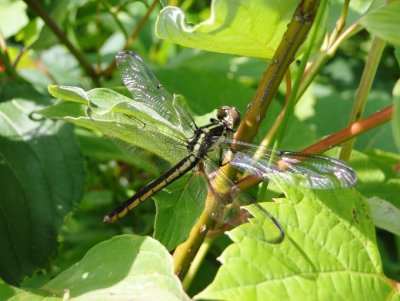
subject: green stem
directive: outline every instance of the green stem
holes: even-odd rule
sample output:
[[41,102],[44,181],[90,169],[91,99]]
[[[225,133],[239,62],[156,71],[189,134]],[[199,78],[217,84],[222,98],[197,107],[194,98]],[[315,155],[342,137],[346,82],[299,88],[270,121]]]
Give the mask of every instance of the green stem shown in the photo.
[[[266,111],[276,93],[282,79],[286,73],[298,50],[304,41],[311,27],[320,2],[319,0],[304,0],[299,4],[275,53],[270,64],[266,70],[253,99],[252,104],[249,110],[236,133],[235,138],[244,141],[251,141],[257,133],[260,123],[265,117]],[[206,208],[203,212],[193,228],[187,241],[177,247],[173,255],[174,259],[175,271],[181,279],[185,277],[186,272],[199,249],[207,233],[215,223],[211,217],[220,207],[219,201],[210,190],[206,202]],[[226,179],[217,177],[213,180],[215,193],[224,195],[226,187]],[[235,171],[226,164],[223,169],[223,173],[230,176]]]
[[324,16],[327,4],[327,0],[323,0],[313,27],[311,33],[307,46],[300,65],[298,69],[297,73],[288,102],[288,104],[285,108],[284,115],[281,122],[275,143],[274,148],[279,148],[282,142],[287,124],[290,117],[292,117],[294,109],[299,88],[302,80],[303,74],[305,69],[317,36],[320,25]]
[[185,291],[189,288],[203,261],[210,248],[212,243],[212,239],[205,239],[205,240],[199,249],[184,279],[182,284]]
[[345,0],[342,8],[341,14],[336,23],[335,29],[334,30],[329,39],[329,43],[328,44],[330,45],[336,41],[337,39],[341,34],[345,26],[348,13],[349,9],[350,0]]
[[213,192],[209,191],[206,201],[205,209],[202,213],[194,226],[191,230],[189,237],[186,241],[178,246],[175,250],[173,255],[175,270],[175,272],[180,279],[184,279],[189,268],[196,255],[204,240],[209,230],[213,228],[215,224],[215,222],[212,217],[213,214],[219,210],[220,206],[219,201],[213,194]]
[[[362,117],[371,88],[382,54],[386,44],[386,42],[377,37],[373,38],[373,39],[371,48],[367,58],[360,82],[353,105],[351,115],[349,120],[349,124],[353,123],[358,120]],[[339,158],[346,161],[348,160],[351,154],[352,149],[356,139],[351,139],[344,144],[341,150]]]
[[249,142],[254,138],[258,131],[260,125],[266,114],[266,112],[275,96],[281,82],[290,65],[294,59],[296,53],[306,38],[313,23],[320,1],[305,0],[301,2],[297,8],[279,45],[269,65],[265,71],[254,96],[250,107],[239,128],[236,133],[235,138],[242,141]]

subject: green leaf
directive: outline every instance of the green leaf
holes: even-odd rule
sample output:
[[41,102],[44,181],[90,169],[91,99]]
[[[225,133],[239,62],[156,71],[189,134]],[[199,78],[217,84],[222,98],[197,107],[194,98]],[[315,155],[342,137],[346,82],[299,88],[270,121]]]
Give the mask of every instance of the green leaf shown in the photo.
[[167,7],[162,10],[159,15],[156,24],[156,34],[161,38],[186,47],[197,48],[210,51],[228,53],[244,56],[271,59],[284,33],[296,7],[298,5],[298,1],[291,0],[287,1],[280,1],[274,0],[266,2],[262,0],[248,1],[243,0],[235,1],[220,1],[212,1],[211,12],[209,19],[194,26],[189,25],[182,10],[176,7]]
[[87,104],[88,102],[88,97],[86,93],[82,88],[78,87],[67,86],[57,85],[49,85],[48,88],[49,93],[55,97],[66,101],[79,103],[83,104]]
[[206,197],[205,177],[201,175],[195,174],[185,176],[161,191],[153,198],[156,200],[157,212],[155,226],[154,238],[161,242],[168,250],[172,250],[180,243],[187,239],[194,224],[203,210]]
[[1,214],[0,223],[0,255],[1,259],[0,272],[1,277],[10,283],[16,284],[25,276],[46,265],[57,249],[57,235],[66,214],[70,212],[79,200],[83,189],[83,165],[82,158],[74,138],[72,126],[59,122],[55,123],[51,121],[39,122],[29,119],[29,114],[37,108],[32,102],[20,99],[14,99],[0,104],[1,115],[0,120],[0,179],[1,193],[0,210]]
[[373,197],[367,200],[370,206],[375,225],[380,228],[400,236],[400,209],[396,207],[389,202],[384,200],[377,197]]
[[352,166],[357,172],[358,181],[354,187],[367,198],[378,197],[392,203],[395,207],[400,208],[400,200],[398,196],[400,195],[400,179],[394,170],[400,160],[400,156],[397,154],[387,153],[379,150],[372,152],[368,152],[364,154],[353,150],[350,162]]
[[396,45],[400,45],[400,24],[399,20],[400,10],[400,1],[392,1],[390,4],[383,6],[371,11],[362,18],[361,22],[367,30],[371,33],[392,44]]
[[[133,153],[137,151],[136,147],[147,150],[168,161],[176,162],[175,158],[170,158],[171,149],[169,144],[160,143],[159,130],[169,133],[177,137],[181,137],[182,133],[179,128],[175,127],[166,119],[153,109],[112,90],[103,88],[95,89],[86,92],[77,87],[55,86],[49,86],[49,90],[56,96],[70,103],[61,103],[37,112],[48,118],[58,118],[92,130],[98,131],[111,138],[116,145],[129,156],[133,156]],[[81,102],[87,97],[86,103]],[[91,112],[90,118],[88,112],[89,108]],[[147,121],[146,126],[142,121]]]
[[26,14],[26,6],[27,6],[24,2],[18,1],[3,0],[0,4],[0,31],[2,34],[3,38],[7,39],[15,34],[29,22],[29,20]]
[[133,235],[121,235],[100,243],[87,252],[83,259],[45,285],[42,290],[62,297],[67,290],[72,300],[129,300],[133,299],[138,300],[189,300],[182,288],[179,280],[173,272],[172,258],[166,249],[158,242],[152,238]]
[[14,287],[11,286],[4,283],[0,280],[0,299],[2,300],[15,301],[22,301],[26,300],[33,301],[60,301],[64,300],[60,297],[45,297],[44,298],[43,293],[37,293],[33,291],[29,290],[25,290]]
[[354,190],[347,189],[315,191],[293,187],[282,187],[287,198],[278,200],[278,204],[265,204],[266,209],[276,216],[286,230],[286,238],[282,243],[277,245],[266,243],[264,237],[268,237],[268,229],[260,227],[260,222],[257,218],[251,223],[243,225],[228,233],[234,243],[225,250],[221,257],[222,266],[212,284],[195,298],[203,298],[233,300],[345,300],[393,300],[400,297],[399,286],[382,274],[381,262],[376,244],[374,228],[368,206],[361,195]]

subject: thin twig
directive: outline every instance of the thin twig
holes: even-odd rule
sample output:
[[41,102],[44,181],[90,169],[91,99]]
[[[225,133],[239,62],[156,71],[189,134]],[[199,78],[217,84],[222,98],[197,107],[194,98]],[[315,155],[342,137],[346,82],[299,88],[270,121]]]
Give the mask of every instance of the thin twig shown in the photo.
[[350,0],[345,0],[342,8],[341,14],[336,23],[335,28],[333,32],[329,38],[328,46],[334,43],[341,34],[346,24],[346,21],[349,9]]
[[312,63],[308,65],[302,82],[297,95],[297,101],[298,101],[313,81],[321,69],[336,52],[340,45],[346,40],[356,33],[361,29],[359,22],[356,22],[347,29],[343,34],[339,36],[333,44],[327,49],[322,51],[317,55]]
[[[376,74],[377,69],[384,49],[386,44],[385,41],[377,37],[376,36],[373,40],[365,65],[361,78],[354,101],[349,123],[353,123],[361,118],[363,114],[371,87]],[[346,161],[349,159],[355,140],[351,139],[346,142],[343,146],[341,150],[339,158]]]
[[62,43],[68,48],[71,53],[78,61],[82,66],[86,74],[91,78],[95,85],[99,85],[98,75],[91,65],[86,59],[82,53],[70,42],[65,33],[54,21],[49,15],[43,8],[38,1],[34,0],[24,0],[30,8],[34,10],[40,18],[42,18],[51,31],[57,36],[61,43]]

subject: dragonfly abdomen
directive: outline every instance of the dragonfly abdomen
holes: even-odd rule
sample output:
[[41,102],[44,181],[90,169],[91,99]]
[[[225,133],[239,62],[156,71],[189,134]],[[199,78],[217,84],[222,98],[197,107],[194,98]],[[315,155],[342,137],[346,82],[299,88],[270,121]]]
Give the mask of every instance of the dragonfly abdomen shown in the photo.
[[103,218],[103,223],[111,223],[121,218],[127,214],[131,210],[142,202],[146,200],[182,176],[196,166],[202,158],[194,154],[190,154],[179,162],[173,167],[165,173],[158,178],[151,182],[146,186],[139,191],[130,198],[121,204]]

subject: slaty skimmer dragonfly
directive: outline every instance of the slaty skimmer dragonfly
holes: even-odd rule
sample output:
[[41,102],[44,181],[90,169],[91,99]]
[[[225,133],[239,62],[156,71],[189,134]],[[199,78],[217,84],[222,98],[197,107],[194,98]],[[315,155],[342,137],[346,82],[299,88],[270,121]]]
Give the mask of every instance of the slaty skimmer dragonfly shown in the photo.
[[[265,180],[282,181],[291,185],[300,185],[316,189],[325,189],[351,186],[355,183],[356,177],[352,168],[342,161],[322,156],[286,151],[276,151],[269,149],[261,148],[263,155],[254,160],[254,155],[260,148],[254,145],[238,141],[233,141],[230,137],[234,132],[240,120],[240,114],[235,108],[227,107],[220,108],[216,114],[217,119],[210,119],[210,123],[198,128],[193,119],[174,97],[164,89],[154,75],[137,54],[129,51],[119,52],[115,59],[124,84],[131,94],[132,98],[128,106],[115,111],[114,120],[121,128],[121,132],[111,131],[108,135],[119,146],[126,150],[126,143],[120,141],[122,131],[129,131],[132,136],[145,136],[149,143],[158,143],[164,158],[173,163],[173,167],[143,188],[104,217],[103,221],[107,223],[113,222],[126,215],[129,211],[161,190],[197,166],[201,167],[210,178],[207,182],[211,185],[211,176],[222,172],[212,161],[210,157],[212,153],[217,153],[221,159],[231,150],[234,142],[233,156],[229,159],[229,163],[238,170]],[[94,121],[101,113],[101,108],[93,106],[89,110],[89,114]],[[279,229],[283,231],[278,221],[266,211],[262,210],[266,215]],[[226,179],[227,185],[233,187],[233,183]],[[133,115],[129,112],[137,112]]]

